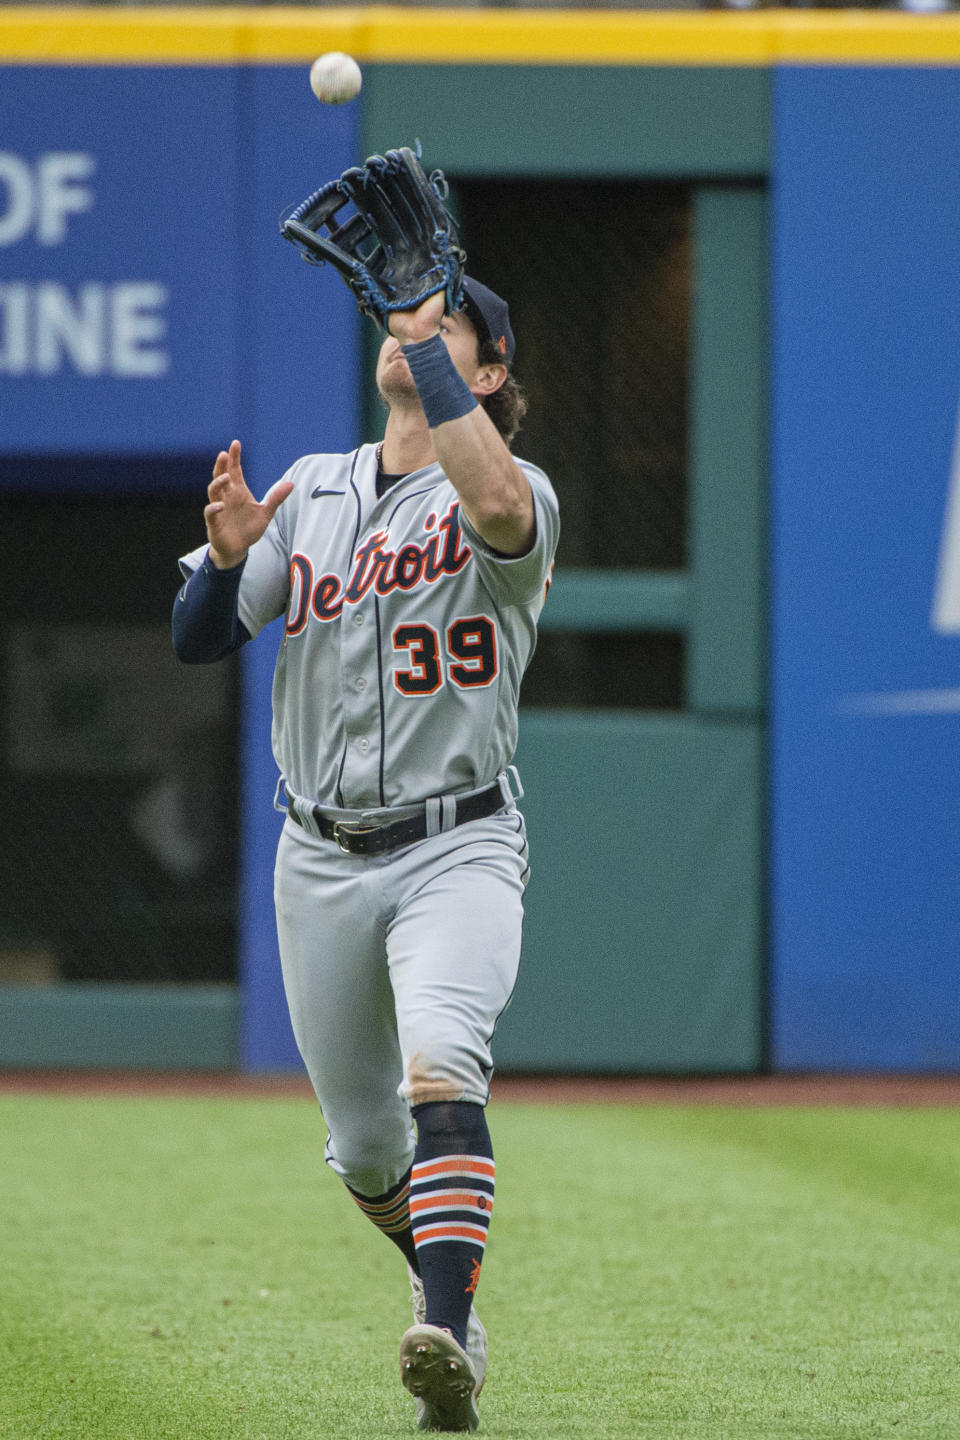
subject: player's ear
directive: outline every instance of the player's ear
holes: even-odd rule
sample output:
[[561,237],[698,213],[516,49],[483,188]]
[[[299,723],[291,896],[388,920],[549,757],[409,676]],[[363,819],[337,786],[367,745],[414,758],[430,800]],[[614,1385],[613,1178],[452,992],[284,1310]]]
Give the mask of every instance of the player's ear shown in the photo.
[[496,392],[504,383],[507,377],[508,371],[505,365],[493,363],[481,365],[470,388],[476,394],[488,396]]

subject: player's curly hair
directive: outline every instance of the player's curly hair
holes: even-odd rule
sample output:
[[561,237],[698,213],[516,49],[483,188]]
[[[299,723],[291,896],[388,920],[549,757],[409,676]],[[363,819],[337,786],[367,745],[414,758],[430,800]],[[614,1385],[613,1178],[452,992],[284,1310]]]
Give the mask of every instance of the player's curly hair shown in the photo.
[[[490,418],[508,446],[518,431],[528,408],[527,399],[515,377],[508,369],[507,377],[501,387],[482,402]],[[497,344],[490,338],[478,339],[478,360],[480,364],[505,364],[504,357]]]

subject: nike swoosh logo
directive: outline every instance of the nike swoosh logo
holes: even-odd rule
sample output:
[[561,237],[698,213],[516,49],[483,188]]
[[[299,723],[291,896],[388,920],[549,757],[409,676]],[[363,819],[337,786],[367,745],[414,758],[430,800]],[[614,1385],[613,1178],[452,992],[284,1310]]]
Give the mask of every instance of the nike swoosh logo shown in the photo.
[[345,492],[329,490],[319,486],[311,492],[311,499],[329,495],[332,496],[343,496]]

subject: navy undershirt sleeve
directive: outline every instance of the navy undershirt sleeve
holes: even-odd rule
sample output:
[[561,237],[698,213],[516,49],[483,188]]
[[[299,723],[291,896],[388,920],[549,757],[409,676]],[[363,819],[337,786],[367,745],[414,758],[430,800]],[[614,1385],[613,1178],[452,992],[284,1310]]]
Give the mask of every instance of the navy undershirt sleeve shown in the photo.
[[185,663],[208,663],[223,659],[237,650],[252,637],[238,616],[238,599],[240,580],[246,561],[228,570],[218,570],[206,557],[201,565],[182,586],[174,603],[172,622],[173,648],[178,658]]

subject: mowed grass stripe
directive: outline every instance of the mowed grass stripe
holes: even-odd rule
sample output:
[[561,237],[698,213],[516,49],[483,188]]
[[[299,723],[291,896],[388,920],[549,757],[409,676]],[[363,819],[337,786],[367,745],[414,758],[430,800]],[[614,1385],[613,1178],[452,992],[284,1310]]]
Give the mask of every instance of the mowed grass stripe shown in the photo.
[[[668,1440],[736,1440],[740,1437],[956,1437],[960,1432],[960,1389],[956,1351],[960,1300],[960,1111],[493,1104],[490,1111],[498,1164],[498,1201],[478,1301],[491,1335],[490,1373],[481,1408],[482,1434],[518,1440],[654,1436]],[[0,1097],[0,1437],[4,1440],[243,1440],[413,1436],[413,1406],[397,1380],[396,1346],[409,1318],[403,1260],[346,1198],[322,1161],[323,1124],[311,1100]]]

